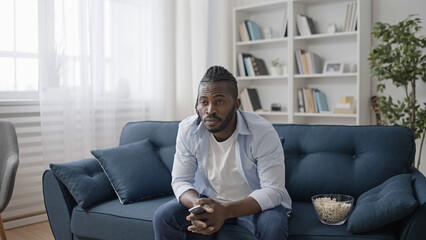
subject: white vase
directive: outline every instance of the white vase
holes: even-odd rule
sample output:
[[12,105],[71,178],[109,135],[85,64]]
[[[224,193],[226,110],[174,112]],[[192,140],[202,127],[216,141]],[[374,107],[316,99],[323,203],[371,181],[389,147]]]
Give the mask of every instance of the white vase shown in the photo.
[[278,75],[282,75],[283,73],[283,68],[279,66],[275,67],[276,66],[272,66],[270,69],[271,75],[276,75],[274,76]]

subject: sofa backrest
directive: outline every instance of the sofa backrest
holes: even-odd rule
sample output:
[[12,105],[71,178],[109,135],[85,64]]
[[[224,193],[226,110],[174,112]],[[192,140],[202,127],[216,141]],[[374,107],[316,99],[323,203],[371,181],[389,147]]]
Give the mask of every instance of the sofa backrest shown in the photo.
[[408,172],[415,155],[415,149],[414,136],[408,128],[396,126],[346,126],[312,125],[273,124],[279,135],[285,138],[284,146],[286,169],[286,187],[293,200],[302,201],[310,201],[310,197],[316,194],[327,193],[341,193],[350,195],[357,198],[364,192],[382,183],[392,176]]
[[171,173],[175,151],[175,147],[178,128],[179,122],[175,121],[168,121],[163,122],[157,121],[142,121],[140,122],[131,122],[125,125],[122,131],[120,138],[120,145],[126,144],[139,141],[146,139],[150,139],[154,146],[155,151],[168,169]]
[[[310,201],[311,196],[322,193],[340,193],[352,195],[356,198],[364,192],[382,183],[389,178],[398,174],[407,173],[414,159],[415,153],[414,136],[408,128],[396,126],[341,126],[317,125],[273,124],[279,136],[285,138],[284,146],[286,169],[286,186],[292,199],[298,201]],[[120,145],[138,141],[149,138],[154,145],[159,157],[171,172],[175,150],[175,144],[179,122],[165,122],[143,121],[128,123],[123,129],[120,140]]]

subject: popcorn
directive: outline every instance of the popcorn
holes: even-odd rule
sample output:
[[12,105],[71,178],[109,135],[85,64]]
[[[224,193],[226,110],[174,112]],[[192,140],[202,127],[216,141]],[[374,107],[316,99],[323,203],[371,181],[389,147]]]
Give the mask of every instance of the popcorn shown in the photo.
[[338,224],[342,222],[343,221],[345,221],[351,209],[352,204],[350,203],[342,202],[338,202],[335,198],[331,199],[330,197],[324,197],[322,198],[318,198],[314,200],[314,206],[320,219],[324,222],[328,224]]

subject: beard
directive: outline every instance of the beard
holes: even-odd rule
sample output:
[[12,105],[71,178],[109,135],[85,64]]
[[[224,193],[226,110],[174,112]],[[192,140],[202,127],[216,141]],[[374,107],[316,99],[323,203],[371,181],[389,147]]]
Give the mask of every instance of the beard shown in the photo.
[[[226,116],[224,120],[223,120],[215,115],[208,115],[205,117],[204,118],[202,122],[205,124],[206,119],[215,119],[222,123],[221,124],[215,128],[207,128],[209,127],[205,125],[205,126],[210,133],[217,133],[222,131],[227,127],[228,127],[232,120],[235,113],[235,106],[233,106],[231,110]],[[201,117],[198,111],[197,112],[198,116],[201,121]]]

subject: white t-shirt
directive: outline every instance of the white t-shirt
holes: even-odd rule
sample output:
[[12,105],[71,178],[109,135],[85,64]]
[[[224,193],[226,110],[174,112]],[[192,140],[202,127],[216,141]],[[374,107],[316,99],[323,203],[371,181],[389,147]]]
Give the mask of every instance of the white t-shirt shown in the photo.
[[247,198],[253,190],[251,188],[238,170],[235,147],[236,145],[236,136],[237,131],[233,131],[235,132],[226,140],[222,142],[218,142],[215,138],[213,134],[210,133],[210,147],[207,166],[208,176],[209,182],[217,196],[212,198],[217,201],[222,202],[228,202],[235,201]]

